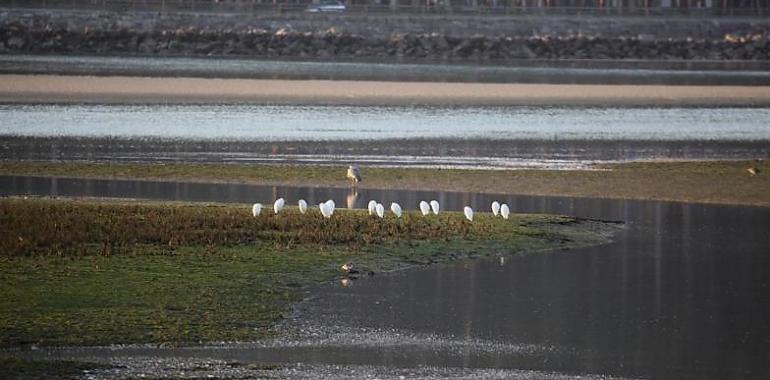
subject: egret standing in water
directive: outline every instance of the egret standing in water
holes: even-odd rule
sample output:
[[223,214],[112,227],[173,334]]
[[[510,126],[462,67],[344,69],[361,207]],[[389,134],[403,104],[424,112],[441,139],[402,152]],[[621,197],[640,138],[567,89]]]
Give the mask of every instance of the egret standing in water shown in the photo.
[[262,207],[261,203],[254,203],[252,209],[252,215],[255,217],[259,216],[261,213]]
[[346,174],[347,179],[351,181],[351,186],[355,187],[358,183],[362,181],[362,179],[360,169],[358,165],[350,165],[347,171],[347,176]]
[[508,205],[506,204],[502,204],[500,208],[500,214],[501,214],[503,218],[507,220],[509,218],[510,210]]
[[299,211],[303,214],[305,214],[306,211],[308,206],[306,201],[304,199],[300,199],[298,202]]
[[423,216],[427,216],[430,212],[430,207],[428,203],[424,201],[422,201],[419,203],[419,207]]
[[472,222],[473,220],[474,213],[472,208],[467,206],[464,207],[464,212],[465,216],[468,220]]
[[439,203],[435,200],[431,200],[430,202],[430,206],[434,214],[438,215],[439,211]]
[[280,198],[276,200],[274,204],[274,210],[275,214],[278,214],[283,208],[285,204],[285,200],[282,198]]

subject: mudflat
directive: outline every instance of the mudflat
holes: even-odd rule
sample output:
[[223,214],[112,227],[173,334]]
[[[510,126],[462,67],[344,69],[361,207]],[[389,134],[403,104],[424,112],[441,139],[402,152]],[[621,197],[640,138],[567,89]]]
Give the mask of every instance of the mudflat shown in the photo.
[[[360,188],[405,189],[432,191],[459,191],[484,193],[652,200],[764,206],[770,206],[770,175],[770,161],[762,160],[633,162],[595,166],[595,170],[510,170],[500,171],[453,169],[389,168],[368,167],[362,168],[364,180]],[[0,175],[18,175],[64,177],[155,180],[162,181],[248,183],[277,185],[342,187],[347,185],[344,175],[346,168],[337,166],[289,165],[235,165],[179,163],[173,164],[124,164],[17,162],[0,162]],[[750,174],[747,168],[753,168],[757,174]]]
[[770,86],[684,86],[662,85],[590,85],[400,82],[304,80],[269,80],[178,78],[110,77],[39,75],[0,75],[0,102],[84,103],[250,103],[277,104],[426,105],[464,105],[468,106],[497,105],[560,105],[667,106],[671,105],[702,106],[770,106]]

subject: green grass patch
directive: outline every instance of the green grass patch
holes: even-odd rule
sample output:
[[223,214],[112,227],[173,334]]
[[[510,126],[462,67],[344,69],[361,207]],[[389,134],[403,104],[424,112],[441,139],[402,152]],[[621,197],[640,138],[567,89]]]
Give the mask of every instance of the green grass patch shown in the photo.
[[125,343],[193,344],[216,341],[255,340],[272,335],[271,327],[288,309],[291,303],[300,299],[302,286],[341,277],[340,265],[351,260],[362,273],[379,272],[411,266],[499,254],[511,254],[605,242],[618,226],[550,215],[515,215],[508,221],[480,212],[471,224],[459,213],[448,212],[428,217],[409,211],[400,220],[390,215],[383,220],[368,215],[365,210],[337,210],[331,219],[324,219],[316,209],[304,214],[292,207],[277,215],[268,210],[255,219],[248,205],[221,205],[95,202],[7,199],[0,202],[0,345],[95,345]]

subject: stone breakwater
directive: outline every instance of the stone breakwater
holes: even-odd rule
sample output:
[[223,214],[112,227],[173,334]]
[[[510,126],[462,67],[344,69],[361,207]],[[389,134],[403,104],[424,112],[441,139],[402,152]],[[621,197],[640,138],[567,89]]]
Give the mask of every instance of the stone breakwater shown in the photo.
[[55,29],[31,29],[15,25],[5,25],[0,31],[0,52],[14,54],[40,53],[47,54],[77,54],[167,56],[208,56],[274,58],[368,58],[379,59],[499,61],[509,59],[636,59],[667,60],[770,60],[770,38],[764,35],[693,40],[689,39],[646,39],[638,37],[604,37],[583,35],[511,37],[478,35],[463,37],[433,33],[417,34],[397,34],[381,38],[369,38],[332,29],[320,32],[300,32],[258,29],[245,31],[202,30],[190,28],[149,32],[138,32],[127,30],[104,31]]
[[[691,34],[672,33],[676,28],[652,19],[647,26],[638,20],[608,21],[592,20],[597,26],[587,21],[566,23],[566,29],[553,19],[540,19],[540,25],[534,29],[533,21],[489,19],[448,20],[439,28],[435,18],[401,20],[396,22],[378,18],[287,16],[283,19],[261,18],[245,21],[245,16],[202,15],[198,17],[145,15],[21,13],[0,12],[0,54],[79,54],[161,56],[205,56],[273,58],[345,59],[459,61],[498,61],[528,59],[622,59],[659,60],[769,60],[770,54],[770,23],[742,22],[702,22],[705,26],[693,27]],[[499,30],[481,28],[479,22],[500,26]],[[525,31],[520,26],[503,26],[520,22],[533,27]],[[667,33],[649,30],[657,25]],[[371,27],[361,27],[366,20]],[[735,32],[722,34],[727,29]]]

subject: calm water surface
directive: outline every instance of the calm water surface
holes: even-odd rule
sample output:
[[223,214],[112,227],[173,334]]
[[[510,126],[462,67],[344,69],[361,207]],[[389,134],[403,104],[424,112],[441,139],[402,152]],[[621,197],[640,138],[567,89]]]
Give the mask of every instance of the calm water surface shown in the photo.
[[0,135],[46,136],[129,137],[133,138],[152,137],[175,139],[247,139],[265,141],[304,140],[368,140],[406,138],[558,139],[624,140],[733,140],[770,141],[770,108],[619,108],[565,107],[403,107],[210,105],[28,105],[0,104]]
[[446,210],[459,210],[466,204],[483,211],[493,199],[507,202],[515,212],[553,213],[625,221],[628,228],[612,243],[596,247],[480,261],[452,263],[363,279],[344,289],[335,284],[319,286],[286,323],[287,329],[297,331],[297,336],[263,344],[183,349],[126,348],[105,350],[89,349],[50,352],[53,357],[143,356],[162,357],[207,357],[248,362],[266,361],[344,365],[363,364],[399,368],[421,366],[539,370],[567,374],[592,374],[663,379],[764,379],[770,376],[770,239],[770,208],[658,202],[363,189],[356,193],[340,188],[302,188],[266,186],[0,177],[0,191],[3,195],[16,194],[106,196],[195,201],[268,202],[280,195],[292,203],[303,197],[312,204],[333,197],[339,206],[362,207],[370,199],[400,202],[406,209],[415,209],[420,200],[438,199]]
[[261,79],[296,79],[463,82],[527,83],[608,84],[741,85],[770,85],[770,63],[759,61],[723,62],[600,60],[524,60],[507,62],[503,65],[453,64],[447,62],[414,64],[406,62],[396,63],[370,62],[328,62],[278,61],[243,59],[160,57],[118,57],[31,55],[0,55],[0,73],[27,74],[100,75],[135,76],[240,78]]

